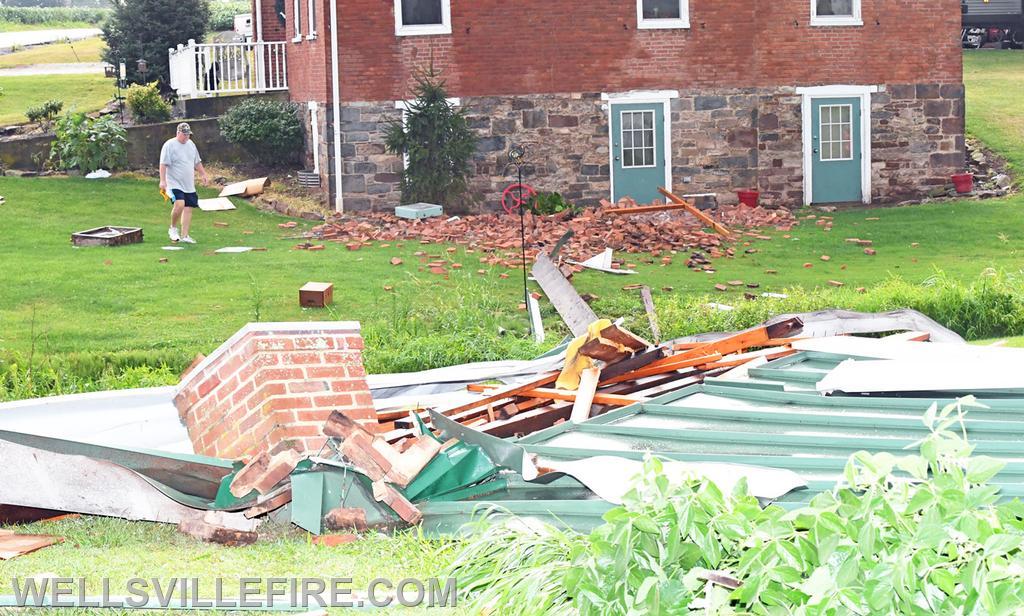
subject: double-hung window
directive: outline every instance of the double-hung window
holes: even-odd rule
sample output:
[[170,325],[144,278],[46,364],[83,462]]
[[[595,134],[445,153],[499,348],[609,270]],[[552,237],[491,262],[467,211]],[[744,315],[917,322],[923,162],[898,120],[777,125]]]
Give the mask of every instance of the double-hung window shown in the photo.
[[451,0],[394,0],[396,27],[396,36],[416,35],[450,34],[452,30],[451,25]]
[[307,30],[308,32],[306,38],[310,40],[316,39],[317,35],[316,28],[316,0],[308,0],[307,9],[308,7],[307,16]]
[[858,26],[863,25],[861,13],[861,0],[811,0],[811,26]]
[[293,10],[294,32],[294,37],[292,38],[292,42],[299,42],[302,40],[301,15],[301,0],[293,0]]
[[668,29],[689,28],[689,0],[637,0],[638,29]]

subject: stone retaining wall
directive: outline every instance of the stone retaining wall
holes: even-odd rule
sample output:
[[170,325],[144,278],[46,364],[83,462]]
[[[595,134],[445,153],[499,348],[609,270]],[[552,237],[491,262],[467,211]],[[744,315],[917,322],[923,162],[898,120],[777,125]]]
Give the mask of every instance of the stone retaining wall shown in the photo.
[[[677,192],[718,192],[722,203],[736,202],[735,189],[757,187],[768,206],[799,207],[803,202],[801,98],[794,88],[749,88],[679,93],[680,97],[671,101],[673,179]],[[558,191],[572,201],[589,206],[610,195],[608,114],[598,93],[570,93],[559,95],[462,98],[461,103],[480,139],[471,179],[469,205],[445,204],[448,213],[459,213],[465,209],[492,211],[499,207],[501,191],[514,179],[505,154],[511,142],[527,144],[533,169],[524,179],[540,191]],[[883,202],[924,195],[948,182],[950,175],[964,168],[963,85],[885,85],[872,98],[872,201]],[[387,210],[398,203],[402,158],[384,152],[384,134],[389,120],[399,118],[393,101],[370,103],[347,103],[342,109],[342,185],[346,210]]]

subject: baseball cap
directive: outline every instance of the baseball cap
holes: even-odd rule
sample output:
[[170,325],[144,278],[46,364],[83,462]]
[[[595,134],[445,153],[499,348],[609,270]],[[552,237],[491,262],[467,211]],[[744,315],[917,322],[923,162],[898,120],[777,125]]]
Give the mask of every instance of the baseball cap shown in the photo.
[[177,124],[177,132],[185,134],[191,134],[191,129],[189,124],[185,122]]

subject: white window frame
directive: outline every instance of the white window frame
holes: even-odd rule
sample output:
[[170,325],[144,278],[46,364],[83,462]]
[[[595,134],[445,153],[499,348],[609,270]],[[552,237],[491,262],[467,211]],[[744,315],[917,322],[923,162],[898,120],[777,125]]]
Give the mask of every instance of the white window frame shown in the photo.
[[293,0],[294,30],[294,37],[290,40],[294,43],[301,42],[302,38],[301,25],[301,0]]
[[314,40],[317,38],[316,23],[316,15],[315,4],[317,0],[308,0],[307,5],[307,27],[308,33],[306,37],[307,40]]
[[[644,169],[657,167],[657,138],[656,113],[652,110],[623,110],[619,112],[619,135],[622,146],[623,169]],[[624,143],[624,119],[626,114],[631,114],[631,146],[628,148],[633,152],[634,162],[637,151],[644,152],[647,148],[646,141],[637,149],[635,139],[637,131],[635,127],[635,115],[642,115],[651,114],[652,124],[651,134],[654,141],[651,146],[653,153],[653,159],[650,165],[643,164],[626,166],[624,161],[626,147]],[[641,125],[640,131],[648,130]]]
[[680,18],[665,19],[645,19],[643,15],[643,0],[636,0],[637,8],[637,28],[642,30],[647,29],[687,29],[690,27],[689,16],[689,0],[678,0],[680,7]]
[[[395,102],[395,109],[401,111],[401,115],[403,127],[406,119],[409,106],[416,101],[412,100],[401,100]],[[461,107],[461,99],[457,97],[450,97],[445,99],[452,107]],[[408,169],[408,154],[403,152],[403,169]]]
[[810,26],[863,26],[861,0],[852,0],[852,15],[846,16],[817,16],[817,0],[810,0],[810,9],[811,13]]
[[[819,107],[819,118],[818,127],[819,141],[818,145],[819,149],[823,149],[826,142],[830,144],[830,148],[829,158],[820,157],[822,162],[837,162],[850,161],[854,160],[853,152],[856,141],[852,131],[853,125],[853,120],[855,116],[853,106],[845,103],[839,104],[824,104]],[[831,157],[834,150],[834,144],[838,143],[840,146],[840,155],[842,152],[842,144],[846,143],[841,134],[839,141],[833,141],[830,134],[827,140],[824,135],[824,127],[829,126],[831,134],[831,127],[837,125],[841,126],[845,124],[840,117],[840,121],[838,124],[831,121],[827,124],[824,123],[824,118],[820,111],[827,107],[830,108],[830,119],[834,119],[831,115],[835,109],[849,109],[850,125],[851,131],[849,143],[850,145],[850,152],[849,156]]]
[[447,34],[451,34],[452,30],[451,21],[451,0],[441,0],[442,23],[438,24],[422,25],[404,25],[402,22],[402,4],[403,0],[394,0],[395,32],[396,36],[414,36]]

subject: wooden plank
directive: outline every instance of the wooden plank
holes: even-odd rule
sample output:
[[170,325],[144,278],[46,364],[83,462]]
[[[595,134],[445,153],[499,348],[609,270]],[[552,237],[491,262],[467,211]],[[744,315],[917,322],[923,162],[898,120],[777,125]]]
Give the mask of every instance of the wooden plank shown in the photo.
[[699,356],[682,358],[678,355],[669,357],[662,361],[653,363],[647,367],[643,368],[632,373],[628,373],[612,379],[603,384],[609,384],[638,379],[639,378],[672,372],[686,368],[697,366],[713,362],[721,359],[721,353],[715,353],[711,354]]
[[595,367],[586,369],[582,372],[580,382],[573,405],[570,417],[570,421],[577,422],[584,421],[590,417],[591,407],[594,401],[600,375],[600,370]]
[[699,366],[699,370],[710,370],[714,369],[740,366],[758,357],[765,357],[768,361],[789,356],[798,352],[788,348],[779,350],[766,349],[756,352],[724,357],[720,360]]
[[560,420],[567,420],[571,413],[572,405],[562,403],[536,409],[526,412],[510,419],[480,426],[477,429],[488,434],[502,438],[507,438],[522,434],[530,434],[550,427]]
[[[550,400],[556,400],[574,402],[577,398],[577,392],[575,391],[545,388],[539,388],[524,392],[520,395],[536,398],[544,398]],[[592,402],[595,404],[604,404],[616,406],[626,406],[644,401],[644,398],[609,394],[595,393]]]
[[638,354],[630,358],[605,367],[602,371],[601,378],[602,382],[607,382],[611,379],[637,370],[666,357],[666,351],[662,346],[649,351]]
[[[444,415],[452,416],[464,411],[486,406],[511,397],[520,396],[529,391],[555,382],[560,374],[558,371],[552,371],[539,378],[524,384],[499,388],[490,385],[487,389],[480,389],[479,391],[491,391],[488,395],[478,400],[437,411]],[[470,391],[478,391],[471,385],[466,388]]]
[[603,209],[602,213],[618,215],[641,214],[664,211],[686,209],[686,205],[676,204],[668,204],[664,205],[632,207]]
[[712,228],[718,233],[726,237],[731,237],[731,233],[729,229],[722,225],[690,203],[666,190],[665,188],[659,186],[658,191],[664,196],[675,203],[683,207],[686,211],[690,213]]
[[543,322],[541,317],[539,301],[531,295],[527,297],[531,326],[534,342],[539,344],[545,342],[545,334]]
[[545,253],[539,253],[531,271],[534,277],[563,320],[568,326],[573,335],[577,337],[586,333],[589,325],[597,320],[597,316],[580,296],[551,260]]
[[641,296],[643,303],[649,322],[655,344],[659,344],[661,337],[660,329],[657,322],[657,317],[650,288],[644,285],[641,289]]

